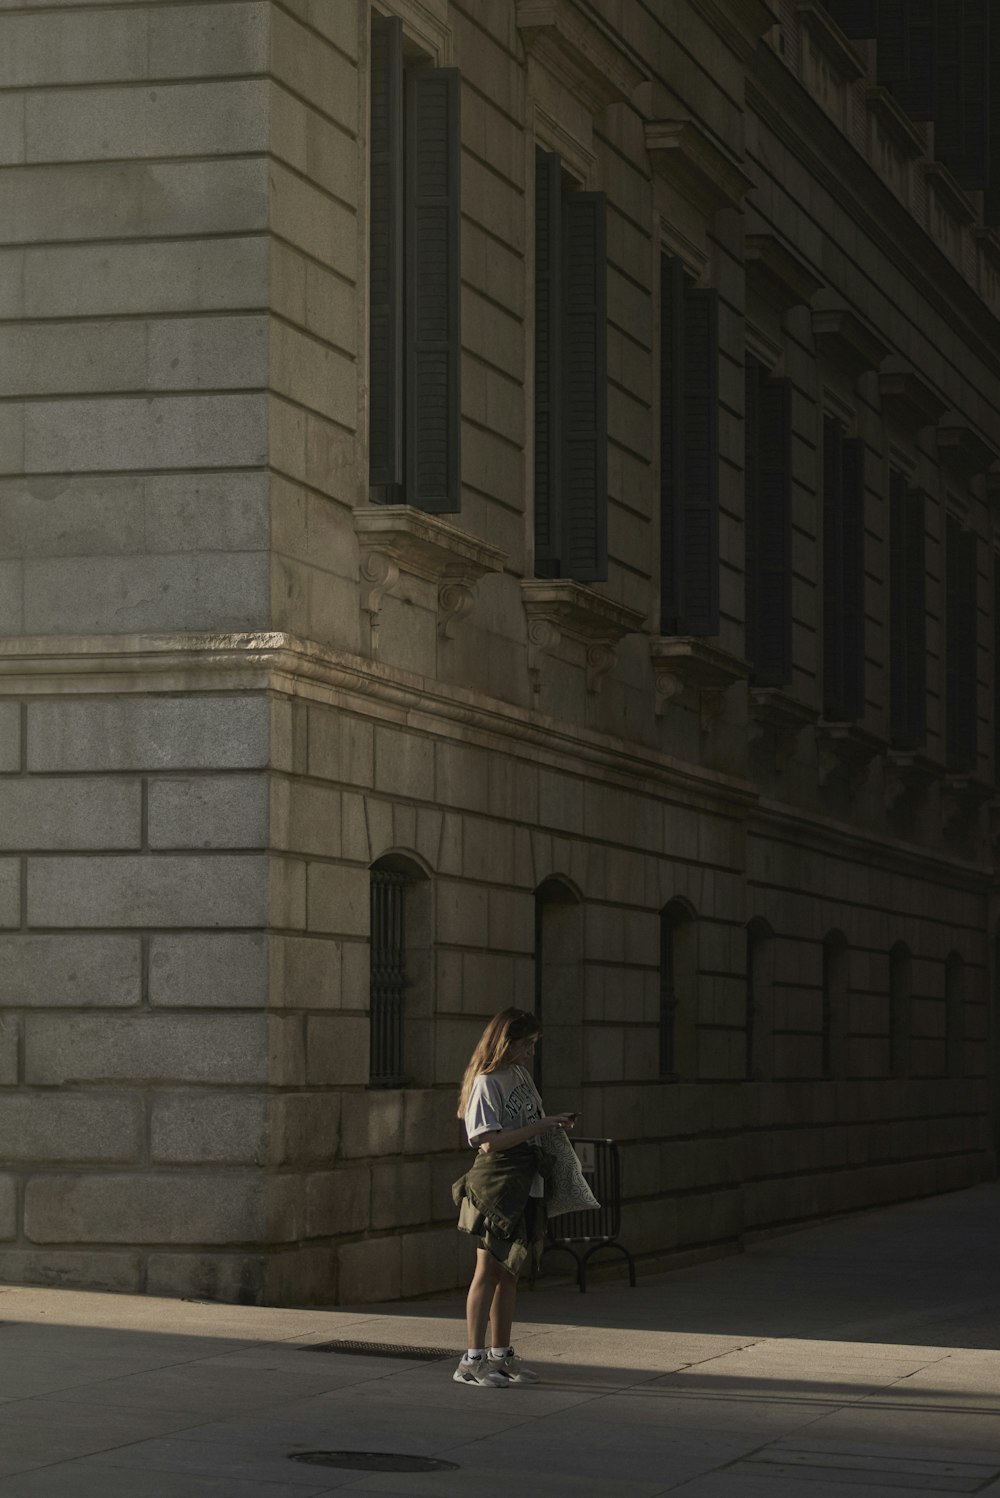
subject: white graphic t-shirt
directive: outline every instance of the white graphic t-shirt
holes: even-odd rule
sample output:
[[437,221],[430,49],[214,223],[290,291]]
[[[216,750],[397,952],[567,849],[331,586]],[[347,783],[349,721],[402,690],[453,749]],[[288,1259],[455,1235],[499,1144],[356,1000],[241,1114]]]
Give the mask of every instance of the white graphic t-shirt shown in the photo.
[[[543,1116],[542,1102],[531,1076],[523,1066],[516,1065],[502,1071],[478,1074],[474,1080],[464,1119],[469,1144],[475,1147],[488,1132],[525,1127]],[[536,1174],[530,1192],[533,1197],[544,1196],[544,1186],[541,1176]]]

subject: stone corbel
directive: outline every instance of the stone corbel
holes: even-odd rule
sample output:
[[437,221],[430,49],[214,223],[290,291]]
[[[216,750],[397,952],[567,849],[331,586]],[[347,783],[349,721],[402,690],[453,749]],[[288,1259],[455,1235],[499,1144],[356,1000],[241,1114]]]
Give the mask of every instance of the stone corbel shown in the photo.
[[791,757],[803,730],[816,722],[818,713],[785,690],[775,687],[751,687],[749,695],[751,722],[760,738],[768,734],[772,737],[776,770],[781,771]]
[[659,717],[670,704],[677,702],[684,696],[697,697],[701,731],[708,734],[716,727],[724,712],[727,691],[735,683],[747,679],[750,670],[747,662],[698,637],[667,636],[654,638],[650,643],[656,697],[655,712]]
[[507,554],[435,515],[407,506],[371,506],[355,508],[353,516],[360,554],[361,607],[369,619],[372,654],[378,653],[380,611],[385,595],[396,590],[403,575],[410,575],[437,585],[438,634],[445,639],[452,638],[455,627],[468,616],[474,604],[476,582],[487,573],[502,571]]
[[853,793],[864,779],[871,761],[885,748],[883,742],[856,724],[848,723],[821,723],[816,727],[816,739],[819,752],[819,782],[822,789],[839,779],[845,779]]
[[515,23],[522,36],[526,50],[586,105],[592,115],[597,115],[613,102],[628,102],[637,88],[648,78],[629,53],[615,44],[611,34],[594,23],[584,9],[570,0],[515,0]]
[[521,581],[522,597],[527,618],[528,664],[534,692],[540,691],[540,674],[544,656],[557,654],[562,640],[567,637],[584,647],[587,692],[598,692],[605,676],[617,660],[617,644],[628,634],[641,632],[645,618],[643,614],[619,604],[584,585],[569,579],[525,579]]
[[897,815],[912,808],[914,804],[924,797],[941,773],[939,767],[918,751],[891,749],[886,752],[884,763],[883,782],[886,810],[891,815]]
[[645,125],[645,143],[654,171],[676,189],[681,196],[696,204],[705,214],[712,214],[725,207],[739,208],[753,186],[753,181],[733,156],[719,146],[691,119],[648,120]]
[[843,368],[855,379],[865,372],[879,367],[889,352],[888,347],[865,321],[852,309],[847,307],[822,306],[813,310],[812,317],[813,334],[817,349],[822,355]]

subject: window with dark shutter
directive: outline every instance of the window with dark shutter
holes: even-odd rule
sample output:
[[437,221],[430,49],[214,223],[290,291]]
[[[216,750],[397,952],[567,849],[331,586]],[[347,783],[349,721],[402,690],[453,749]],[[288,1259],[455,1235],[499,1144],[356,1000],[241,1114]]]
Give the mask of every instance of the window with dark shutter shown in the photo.
[[878,83],[890,90],[912,119],[920,121],[933,119],[937,111],[937,0],[877,0],[876,63]]
[[955,517],[948,516],[946,531],[946,618],[946,765],[954,773],[967,773],[975,768],[977,756],[976,608],[976,539],[973,531],[963,531]]
[[907,486],[905,474],[895,469],[890,471],[889,502],[889,611],[890,739],[894,748],[912,750],[923,746],[926,736],[926,614],[924,493]]
[[719,633],[718,292],[691,287],[677,258],[662,256],[661,267],[661,630],[666,634],[709,636]]
[[434,513],[454,513],[460,508],[460,360],[459,73],[455,70],[403,65],[401,21],[372,15],[370,287],[370,483],[373,502],[407,503]]
[[830,722],[855,721],[864,714],[864,447],[860,438],[847,439],[842,422],[829,416],[824,420],[823,483],[823,686],[824,716]]
[[535,435],[534,482],[535,572],[540,577],[565,577],[588,583],[607,579],[607,290],[606,201],[604,194],[574,191],[556,153],[536,152],[535,227]]
[[746,653],[752,665],[752,679],[757,686],[782,686],[791,679],[791,383],[770,377],[762,363],[750,356],[746,363],[745,466],[746,517],[745,521]]

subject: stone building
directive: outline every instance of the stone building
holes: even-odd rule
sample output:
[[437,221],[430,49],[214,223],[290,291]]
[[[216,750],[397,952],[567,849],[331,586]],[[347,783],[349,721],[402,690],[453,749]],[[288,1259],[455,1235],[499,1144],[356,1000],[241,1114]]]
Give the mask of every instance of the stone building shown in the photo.
[[969,0],[886,19],[887,6],[763,0],[152,0],[1,0],[0,57],[0,1277],[25,1281],[275,1301],[354,1301],[456,1286],[469,1268],[448,1191],[467,1158],[454,1110],[456,1081],[485,1017],[509,1002],[541,1009],[546,1103],[580,1108],[582,1133],[621,1141],[627,1244],[646,1256],[721,1247],[810,1218],[969,1184],[994,1172],[992,974],[998,930],[990,819],[997,752],[1000,240],[986,9]]

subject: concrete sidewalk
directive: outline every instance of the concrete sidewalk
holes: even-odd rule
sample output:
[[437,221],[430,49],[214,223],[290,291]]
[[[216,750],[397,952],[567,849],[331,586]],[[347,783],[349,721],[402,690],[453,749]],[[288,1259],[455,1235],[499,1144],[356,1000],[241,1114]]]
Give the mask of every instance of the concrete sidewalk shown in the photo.
[[[598,1282],[587,1294],[542,1286],[521,1296],[517,1344],[546,1377],[543,1386],[487,1390],[453,1384],[453,1361],[423,1362],[308,1351],[331,1338],[462,1350],[461,1300],[347,1309],[287,1311],[23,1288],[0,1290],[0,1498],[300,1498],[333,1493],[452,1495],[513,1493],[520,1498],[647,1498],[679,1491],[687,1498],[778,1498],[1000,1492],[1000,1186],[986,1186],[769,1240],[745,1254],[628,1285]],[[343,1450],[444,1458],[459,1469],[416,1474],[306,1464],[294,1454]]]

